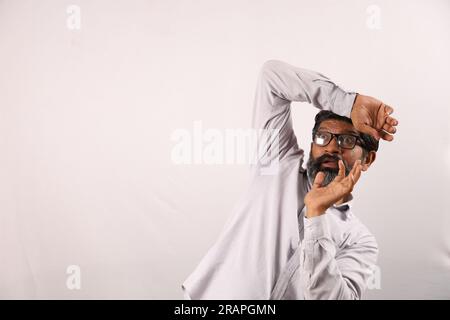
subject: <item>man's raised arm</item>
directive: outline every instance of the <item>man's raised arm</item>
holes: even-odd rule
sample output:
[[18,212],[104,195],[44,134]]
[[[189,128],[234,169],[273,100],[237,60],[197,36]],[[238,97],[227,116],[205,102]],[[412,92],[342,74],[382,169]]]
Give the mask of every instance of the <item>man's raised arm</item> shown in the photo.
[[347,92],[335,84],[328,78],[317,72],[293,66],[287,63],[276,60],[270,60],[264,63],[260,72],[257,84],[253,113],[253,128],[258,129],[279,129],[279,149],[280,159],[284,157],[290,150],[295,150],[298,148],[295,136],[292,127],[292,122],[290,112],[290,105],[291,101],[307,102],[312,104],[319,109],[326,110],[330,110],[339,115],[350,117],[351,110],[356,96],[355,92]]

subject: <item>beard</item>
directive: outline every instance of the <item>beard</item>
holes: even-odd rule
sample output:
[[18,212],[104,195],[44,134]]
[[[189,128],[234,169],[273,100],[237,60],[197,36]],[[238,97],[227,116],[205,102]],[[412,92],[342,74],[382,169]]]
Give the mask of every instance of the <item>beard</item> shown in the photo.
[[[312,152],[310,152],[309,158],[307,162],[307,171],[308,179],[311,185],[312,185],[315,178],[318,172],[321,171],[325,174],[324,180],[322,184],[322,187],[326,186],[333,181],[338,174],[339,171],[338,160],[343,160],[336,155],[330,154],[325,154],[321,156],[316,159],[312,156]],[[326,167],[322,166],[323,163],[330,160],[336,162],[337,166],[336,168]],[[345,177],[350,173],[351,168],[349,168],[347,164],[343,161],[345,168]]]

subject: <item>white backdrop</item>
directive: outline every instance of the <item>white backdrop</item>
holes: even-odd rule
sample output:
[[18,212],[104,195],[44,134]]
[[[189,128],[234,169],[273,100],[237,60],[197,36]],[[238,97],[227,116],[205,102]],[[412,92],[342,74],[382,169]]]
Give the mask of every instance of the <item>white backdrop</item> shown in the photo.
[[[246,186],[248,165],[175,164],[170,157],[175,144],[171,137],[176,130],[185,129],[194,134],[194,123],[223,132],[227,129],[249,128],[257,73],[263,61],[277,59],[325,74],[345,88],[377,97],[394,107],[399,126],[394,142],[381,144],[376,162],[362,177],[354,191],[354,211],[377,238],[380,248],[380,285],[367,292],[366,298],[450,298],[450,216],[445,201],[449,198],[450,156],[449,102],[450,46],[450,1],[331,1],[238,1],[176,0],[142,1],[70,0],[52,1],[0,0],[0,298],[122,298],[177,299],[182,297],[181,285],[217,238],[235,203]],[[293,104],[294,123],[300,146],[309,154],[310,132],[317,109],[307,104]]]

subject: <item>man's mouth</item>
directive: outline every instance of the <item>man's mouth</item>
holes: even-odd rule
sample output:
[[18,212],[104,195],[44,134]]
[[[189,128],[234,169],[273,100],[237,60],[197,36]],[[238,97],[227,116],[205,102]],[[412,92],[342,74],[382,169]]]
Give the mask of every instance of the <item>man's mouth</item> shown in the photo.
[[327,160],[323,162],[322,163],[321,165],[325,167],[336,168],[338,167],[338,162],[335,160]]

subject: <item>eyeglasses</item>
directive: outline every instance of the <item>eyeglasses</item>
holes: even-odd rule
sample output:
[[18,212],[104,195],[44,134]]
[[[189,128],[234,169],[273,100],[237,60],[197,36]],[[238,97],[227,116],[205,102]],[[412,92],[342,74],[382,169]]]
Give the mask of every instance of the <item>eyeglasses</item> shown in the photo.
[[340,147],[346,149],[353,149],[357,143],[361,145],[360,139],[361,139],[359,136],[350,134],[336,134],[325,131],[319,131],[315,133],[314,138],[314,143],[319,146],[325,146],[329,144],[333,137],[336,137],[337,142],[339,146]]

